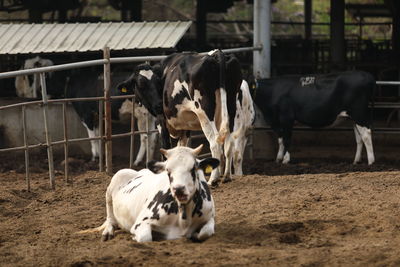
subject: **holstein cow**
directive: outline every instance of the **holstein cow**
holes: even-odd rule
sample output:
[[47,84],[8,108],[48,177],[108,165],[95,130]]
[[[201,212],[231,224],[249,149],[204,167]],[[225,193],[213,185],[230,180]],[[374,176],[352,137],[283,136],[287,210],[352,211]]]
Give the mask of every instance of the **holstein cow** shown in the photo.
[[250,92],[248,83],[244,80],[243,80],[239,91],[236,98],[236,113],[234,122],[234,126],[231,140],[234,142],[233,157],[234,175],[243,175],[242,167],[243,159],[248,137],[250,133],[250,130],[255,120],[255,111],[253,101]]
[[362,146],[365,145],[368,159],[368,164],[373,164],[375,159],[373,150],[370,127],[371,115],[368,108],[368,104],[373,94],[375,83],[374,78],[368,73],[360,71],[350,71],[336,74],[302,76],[298,75],[280,77],[262,80],[258,80],[258,85],[255,92],[254,99],[256,104],[262,112],[266,121],[278,135],[279,149],[277,156],[277,162],[289,163],[290,159],[289,151],[293,125],[295,121],[313,127],[325,127],[333,124],[338,117],[349,117],[355,121],[354,130],[357,144],[357,148],[354,163],[359,163],[361,159]]
[[[39,74],[32,75],[22,75],[16,77],[15,82],[16,93],[18,97],[31,98],[36,98],[42,93],[40,92],[41,88]],[[25,60],[24,64],[22,69],[29,69],[41,67],[52,66],[53,62],[48,59],[44,59],[38,56],[37,57]],[[47,73],[47,76],[50,77],[53,73]]]
[[102,237],[104,241],[113,238],[115,229],[118,227],[131,233],[135,241],[144,242],[159,239],[169,240],[184,237],[202,241],[214,234],[214,220],[215,212],[213,199],[204,176],[204,170],[208,168],[216,168],[219,162],[216,158],[209,158],[200,160],[196,158],[202,149],[202,145],[194,149],[179,146],[169,150],[160,149],[161,153],[166,157],[166,162],[154,162],[150,165],[151,171],[147,169],[136,171],[129,169],[122,169],[114,175],[106,191],[106,201],[107,219],[100,227],[79,232],[82,233],[98,231],[103,230]]
[[[55,72],[53,77],[49,79],[47,84],[49,92],[55,92],[65,91],[66,98],[94,97],[103,95],[104,82],[102,76],[102,72],[98,72],[87,68],[83,68],[72,73],[68,72]],[[71,103],[81,120],[88,133],[88,137],[94,137],[99,135],[98,120],[98,103],[95,101],[80,101]],[[127,114],[131,114],[131,101],[116,100],[112,100],[112,115],[113,119],[118,120],[125,118]],[[146,130],[147,110],[138,104],[135,108],[135,116],[137,119],[139,130]],[[143,159],[146,149],[146,144],[147,138],[146,134],[142,134],[140,148],[135,160],[134,164],[139,164]],[[92,161],[99,157],[100,149],[100,142],[97,140],[91,140]],[[150,148],[149,155],[152,157],[154,153],[156,134],[152,134],[150,138]],[[111,95],[129,94],[118,87],[111,90]],[[149,130],[155,130],[154,118],[150,115],[149,122]],[[147,66],[138,65],[137,70],[142,67],[147,69]],[[140,80],[142,76],[138,75],[135,80]],[[143,85],[138,83],[135,84],[138,86]],[[135,98],[140,101],[139,97]]]
[[[135,94],[135,116],[137,119],[138,131],[146,131],[147,117],[149,113],[149,116],[148,126],[150,131],[155,130],[156,120],[156,116],[161,113],[161,98],[157,96],[161,95],[161,81],[159,75],[153,75],[153,68],[148,64],[142,64],[137,66],[130,77],[116,86],[116,91],[113,92],[114,95],[126,95]],[[149,140],[146,133],[140,135],[141,144],[134,165],[138,165],[143,160],[147,146],[147,142],[149,142],[149,158],[152,159],[154,154],[157,138],[157,133],[152,133]],[[113,100],[113,106],[115,111],[119,106],[119,118],[122,122],[126,116],[131,114],[133,102],[129,99],[124,100]],[[149,93],[156,91],[156,97],[153,98],[150,104],[147,100],[152,98],[152,95],[148,95]],[[145,107],[150,105],[150,110]],[[146,102],[146,106],[142,103]]]
[[[196,53],[179,53],[171,55],[161,62],[161,70],[164,83],[163,94],[163,109],[166,121],[162,130],[162,137],[166,138],[168,132],[171,137],[179,139],[178,145],[186,145],[188,140],[188,131],[195,130],[202,130],[209,143],[212,156],[225,163],[224,181],[229,181],[231,177],[231,162],[233,150],[233,144],[229,133],[233,131],[233,124],[236,112],[236,96],[242,80],[240,66],[236,58],[232,56],[227,56],[219,50],[215,50],[205,55],[200,55]],[[218,182],[220,177],[220,171],[217,167],[211,174],[209,184],[214,184]]]

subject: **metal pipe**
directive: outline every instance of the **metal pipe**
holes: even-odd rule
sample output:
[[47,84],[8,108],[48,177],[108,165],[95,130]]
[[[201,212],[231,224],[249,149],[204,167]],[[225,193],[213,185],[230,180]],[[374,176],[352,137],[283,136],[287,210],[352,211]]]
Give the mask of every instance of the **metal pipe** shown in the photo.
[[150,161],[149,156],[149,152],[150,146],[149,141],[150,143],[150,134],[151,134],[149,130],[149,126],[150,122],[149,123],[150,118],[150,114],[147,110],[146,121],[146,137],[147,135],[146,144],[146,167],[148,167],[148,162]]
[[253,47],[263,47],[259,52],[258,50],[253,52],[253,74],[256,79],[260,79],[269,78],[271,74],[271,53],[270,55],[271,45],[271,0],[254,0],[253,9],[254,18],[253,19]]
[[55,177],[54,168],[53,155],[51,137],[49,130],[48,123],[48,103],[46,86],[45,73],[40,73],[40,79],[42,95],[43,107],[43,113],[45,132],[46,141],[48,158],[49,173],[50,181],[50,185],[53,190],[55,189]]
[[102,172],[104,171],[104,101],[100,100],[98,104],[99,108],[99,122],[98,120],[99,126],[99,135],[101,138],[99,141],[100,145],[99,158],[99,171]]
[[22,106],[22,116],[23,130],[23,134],[25,153],[25,170],[27,187],[27,191],[30,192],[30,181],[29,162],[29,151],[27,134],[26,117],[26,106]]
[[110,90],[111,79],[110,70],[110,50],[108,46],[103,49],[103,55],[105,60],[104,67],[104,88],[105,110],[105,132],[106,138],[105,147],[106,169],[107,174],[112,174],[112,146],[111,137],[112,133],[111,116]]
[[64,170],[64,174],[66,183],[69,183],[69,172],[68,174],[69,166],[68,158],[69,156],[68,137],[68,133],[67,114],[67,108],[66,103],[63,103],[63,123],[64,141],[65,141],[64,146],[64,158],[65,163]]
[[131,123],[131,127],[130,144],[130,157],[129,166],[132,170],[133,166],[134,160],[133,161],[134,155],[134,144],[135,126],[135,96],[133,96],[132,99],[132,106]]

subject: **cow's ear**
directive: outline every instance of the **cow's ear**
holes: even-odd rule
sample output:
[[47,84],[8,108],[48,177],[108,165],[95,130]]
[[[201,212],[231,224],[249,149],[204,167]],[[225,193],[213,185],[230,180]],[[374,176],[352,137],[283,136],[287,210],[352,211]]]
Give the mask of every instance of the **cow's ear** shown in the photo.
[[117,88],[118,92],[123,94],[127,94],[128,92],[128,84],[125,82],[123,82],[119,84],[118,83]]
[[157,174],[163,172],[165,169],[165,162],[162,162],[153,160],[147,163],[147,168],[151,171]]
[[211,158],[206,158],[202,160],[199,160],[198,164],[198,168],[203,170],[205,174],[209,174],[211,173],[213,169],[217,168],[220,162],[218,159],[210,157]]
[[152,69],[153,73],[155,74],[160,78],[162,78],[162,69],[160,64],[158,63],[154,65],[153,64]]

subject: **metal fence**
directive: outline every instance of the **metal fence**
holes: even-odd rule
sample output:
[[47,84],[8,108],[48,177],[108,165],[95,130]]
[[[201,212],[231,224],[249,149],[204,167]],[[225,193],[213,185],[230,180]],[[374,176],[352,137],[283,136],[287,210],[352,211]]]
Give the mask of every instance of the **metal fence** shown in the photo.
[[[106,172],[112,174],[112,139],[130,136],[130,156],[129,165],[132,169],[133,164],[134,150],[134,136],[140,134],[151,134],[157,130],[149,131],[148,119],[147,124],[146,131],[135,131],[134,127],[135,121],[134,113],[135,109],[135,95],[117,96],[110,96],[110,64],[150,61],[160,61],[167,56],[152,56],[132,57],[110,58],[110,53],[108,48],[104,48],[104,59],[72,63],[32,69],[0,73],[0,79],[9,78],[24,75],[39,74],[42,91],[42,100],[27,102],[4,106],[0,107],[0,110],[17,107],[21,107],[24,145],[19,147],[5,148],[0,150],[0,152],[19,151],[25,151],[25,166],[27,187],[30,191],[29,151],[35,148],[42,147],[47,147],[47,152],[50,184],[51,188],[55,189],[55,180],[53,154],[52,146],[64,144],[65,168],[64,173],[66,182],[73,182],[69,179],[68,170],[68,145],[71,143],[84,142],[94,140],[99,140],[101,144],[99,156],[99,170],[104,172],[104,160],[103,153],[105,157]],[[83,67],[97,66],[104,65],[104,95],[96,97],[54,99],[47,99],[47,91],[46,86],[45,73]],[[67,102],[73,102],[76,101],[99,101],[99,136],[88,138],[68,138],[68,129],[66,108]],[[111,110],[110,99],[132,99],[133,105],[132,104],[131,127],[130,132],[112,135],[111,128]],[[40,144],[28,145],[28,136],[26,124],[26,105],[42,105],[46,144]],[[63,107],[63,124],[64,140],[56,142],[52,141],[48,123],[48,105],[54,103],[62,103]],[[245,47],[222,50],[226,53],[235,53],[261,50],[261,47]],[[389,103],[385,102],[378,103],[374,103],[374,108],[387,108],[400,109],[400,103],[394,102]],[[400,82],[396,81],[378,81],[376,85],[391,85],[400,86]],[[375,129],[375,131],[382,132],[399,133],[400,129],[391,129]],[[306,127],[294,129],[297,130],[314,131],[316,130]],[[269,127],[259,127],[254,130],[261,130],[270,129]],[[248,146],[252,148],[252,134],[250,134],[250,141]],[[341,128],[329,129],[339,131],[350,129]],[[147,142],[147,151],[146,158],[148,161],[148,155],[149,147]],[[191,138],[200,138],[204,135],[196,135]],[[252,157],[252,150],[249,155]],[[105,146],[105,154],[103,149]],[[206,52],[200,54],[206,54]]]
[[[149,131],[148,119],[145,131],[135,131],[134,127],[135,121],[134,113],[135,109],[135,95],[115,96],[110,96],[110,86],[111,82],[110,71],[110,64],[152,61],[159,61],[167,57],[166,55],[156,56],[122,57],[118,58],[110,58],[110,52],[109,48],[104,48],[103,53],[103,59],[72,63],[39,68],[22,70],[0,73],[0,79],[10,78],[23,75],[39,74],[42,93],[42,99],[40,100],[9,105],[0,107],[1,110],[18,107],[21,107],[24,145],[19,147],[5,148],[0,150],[0,152],[21,151],[25,151],[25,167],[27,187],[28,191],[30,190],[29,151],[35,148],[42,147],[46,147],[47,151],[50,185],[52,189],[55,189],[55,178],[53,154],[53,145],[64,144],[65,168],[64,173],[66,182],[73,182],[69,179],[68,170],[68,145],[71,143],[84,142],[94,140],[100,140],[99,166],[99,170],[104,172],[104,164],[103,153],[105,156],[106,173],[112,174],[112,138],[118,138],[130,136],[130,160],[129,167],[133,166],[134,135],[143,134],[149,135],[156,131]],[[88,67],[94,66],[103,65],[104,69],[104,95],[97,97],[54,99],[47,99],[47,93],[45,73],[49,72]],[[66,106],[67,102],[73,102],[76,101],[99,101],[99,136],[89,138],[78,138],[70,139],[68,136],[68,131]],[[110,99],[132,99],[133,105],[132,104],[131,127],[130,132],[112,135],[111,120],[111,108]],[[44,128],[46,141],[45,144],[39,144],[29,145],[26,123],[26,105],[42,105],[43,109]],[[63,107],[63,124],[64,140],[53,142],[51,136],[48,123],[48,105],[54,103],[62,103]],[[261,50],[261,47],[244,47],[239,48],[221,50],[226,53],[235,53]],[[149,147],[147,141],[147,151],[146,158],[148,161],[148,155]],[[209,52],[199,53],[203,56]]]

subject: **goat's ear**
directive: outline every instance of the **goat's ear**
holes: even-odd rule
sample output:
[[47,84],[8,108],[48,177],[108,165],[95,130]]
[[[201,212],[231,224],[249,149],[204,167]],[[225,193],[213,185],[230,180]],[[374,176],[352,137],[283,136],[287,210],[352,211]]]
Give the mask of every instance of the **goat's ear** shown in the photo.
[[165,162],[162,162],[153,160],[147,163],[147,168],[151,171],[157,174],[160,173],[165,170]]
[[220,162],[218,159],[210,157],[211,158],[206,158],[202,160],[199,160],[198,164],[198,168],[203,170],[205,174],[209,174],[211,173],[213,169],[217,168]]

